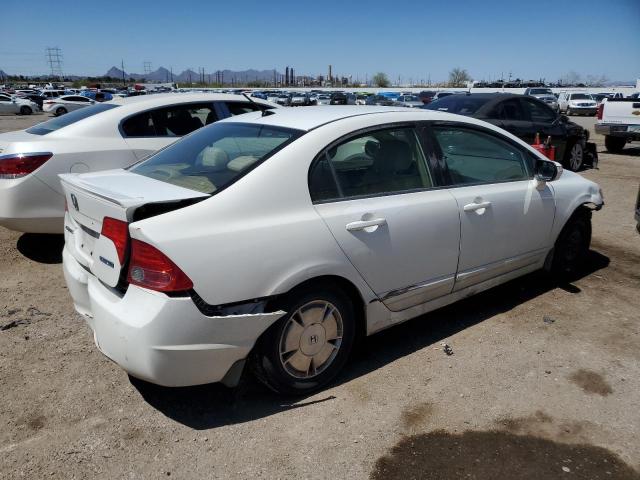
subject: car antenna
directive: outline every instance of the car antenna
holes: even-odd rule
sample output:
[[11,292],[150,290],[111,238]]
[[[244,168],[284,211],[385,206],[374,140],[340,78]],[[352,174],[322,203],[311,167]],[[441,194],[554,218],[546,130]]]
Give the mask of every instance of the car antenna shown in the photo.
[[252,103],[256,103],[257,105],[257,102],[256,102],[244,92],[242,94],[248,101]]

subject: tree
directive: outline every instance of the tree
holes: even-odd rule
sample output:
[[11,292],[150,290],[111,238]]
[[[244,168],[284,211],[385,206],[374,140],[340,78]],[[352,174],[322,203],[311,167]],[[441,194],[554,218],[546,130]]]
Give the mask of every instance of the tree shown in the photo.
[[449,87],[466,87],[467,82],[471,81],[472,79],[468,73],[466,69],[462,69],[458,67],[456,67],[449,72]]
[[375,86],[380,87],[389,87],[390,83],[389,79],[386,74],[382,72],[377,72],[372,78],[372,82]]

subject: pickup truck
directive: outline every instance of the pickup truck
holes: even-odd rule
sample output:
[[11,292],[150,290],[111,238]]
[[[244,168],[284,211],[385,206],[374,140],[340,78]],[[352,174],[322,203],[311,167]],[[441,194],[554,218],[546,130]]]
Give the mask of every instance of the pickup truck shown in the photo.
[[616,98],[612,99],[606,99],[598,106],[597,115],[597,122],[595,126],[595,132],[605,136],[605,145],[608,151],[614,153],[620,152],[628,142],[640,140],[640,99],[636,98]]

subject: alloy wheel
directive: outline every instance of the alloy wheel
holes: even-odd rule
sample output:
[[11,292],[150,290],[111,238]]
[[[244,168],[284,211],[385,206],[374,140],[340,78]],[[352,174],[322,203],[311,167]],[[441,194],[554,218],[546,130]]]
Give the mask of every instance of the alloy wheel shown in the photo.
[[303,305],[290,316],[282,332],[279,345],[279,353],[281,365],[288,374],[296,378],[305,379],[312,378],[322,373],[333,362],[341,347],[344,326],[342,316],[338,309],[332,303],[322,300],[314,300]]
[[582,144],[577,143],[572,146],[570,153],[569,162],[572,171],[578,171],[582,165],[583,161],[583,153]]

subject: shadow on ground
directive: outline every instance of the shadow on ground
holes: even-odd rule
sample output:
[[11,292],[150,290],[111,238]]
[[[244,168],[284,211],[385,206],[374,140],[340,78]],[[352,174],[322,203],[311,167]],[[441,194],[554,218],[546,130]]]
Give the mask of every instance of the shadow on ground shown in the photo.
[[[542,273],[534,273],[417,318],[366,338],[336,383],[341,384],[376,370],[397,359],[434,344],[484,320],[511,309],[556,288],[562,288],[571,293],[581,292],[574,282],[608,266],[610,258],[591,250],[580,270],[574,273],[568,282],[556,283]],[[303,398],[286,399],[267,390],[246,374],[238,388],[229,389],[219,384],[180,388],[166,388],[153,385],[139,380],[131,379],[132,384],[149,404],[174,420],[195,429],[206,429],[228,424],[240,423],[260,418],[293,408],[303,408],[308,405],[334,399],[329,395],[318,394],[313,401],[305,402]]]
[[17,248],[19,252],[27,258],[38,263],[51,264],[58,264],[62,262],[62,252],[64,245],[64,235],[25,233],[19,237],[17,244]]
[[640,480],[640,474],[624,462],[614,453],[606,449],[590,445],[561,443],[528,435],[515,435],[511,433],[496,431],[481,432],[467,431],[461,434],[452,434],[441,430],[425,434],[403,437],[388,454],[378,459],[370,476],[371,480],[416,479],[455,479],[472,478],[478,480],[511,479],[526,480],[537,480],[567,478],[583,479]]
[[628,144],[622,151],[616,153],[610,152],[605,149],[602,150],[598,153],[605,153],[612,156],[619,156],[623,157],[628,156],[640,156],[640,147],[632,146],[634,144]]

